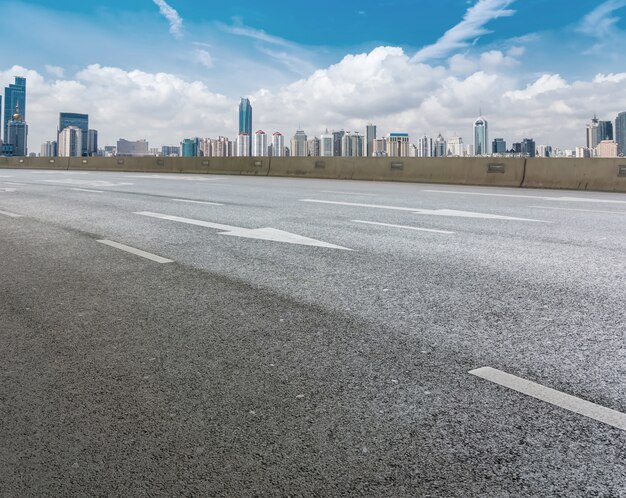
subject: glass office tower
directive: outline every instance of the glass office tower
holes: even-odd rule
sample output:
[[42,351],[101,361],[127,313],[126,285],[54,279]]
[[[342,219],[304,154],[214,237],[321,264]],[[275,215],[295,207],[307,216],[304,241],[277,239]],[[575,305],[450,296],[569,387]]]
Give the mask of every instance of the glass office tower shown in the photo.
[[[59,118],[59,122],[58,135],[65,129],[71,126],[79,128],[82,132],[81,143],[81,156],[88,156],[89,136],[89,118],[87,114],[67,113],[60,113]],[[60,144],[59,140],[56,141]]]
[[23,120],[26,121],[26,79],[21,77],[15,77],[15,83],[5,87],[4,94],[4,108],[3,131],[3,135],[5,142],[7,142],[8,134],[8,124],[12,117],[16,108],[19,107],[20,113]]
[[[246,134],[250,137],[253,136],[252,127],[252,108],[249,99],[245,98],[242,98],[240,103],[239,110],[239,135]],[[247,156],[252,156],[252,141],[249,141],[248,146],[249,151]]]

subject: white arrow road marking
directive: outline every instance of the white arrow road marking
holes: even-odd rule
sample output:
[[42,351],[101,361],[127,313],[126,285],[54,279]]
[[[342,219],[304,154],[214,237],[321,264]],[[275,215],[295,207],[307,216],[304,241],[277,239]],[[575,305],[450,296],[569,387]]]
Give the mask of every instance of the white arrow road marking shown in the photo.
[[0,188],[0,192],[8,192],[6,193],[14,192],[17,190],[13,188]]
[[107,187],[122,186],[126,186],[135,185],[132,183],[115,183],[107,181],[95,180],[66,179],[60,180],[44,180],[45,182],[52,183],[56,183],[74,185],[88,186],[93,187]]
[[384,223],[368,221],[358,220],[351,220],[356,223],[375,225],[396,228],[405,229],[428,232],[444,234],[454,234],[455,232],[440,230],[423,228],[410,226],[401,225]]
[[202,201],[191,200],[183,199],[171,199],[172,201],[177,202],[188,203],[197,204],[208,205],[219,206],[223,206],[223,204],[216,203],[212,202]]
[[468,372],[473,375],[559,407],[626,431],[626,414],[614,410],[541,385],[490,367],[484,367]]
[[144,211],[134,213],[139,215],[193,225],[216,229],[222,231],[221,235],[274,241],[279,242],[344,250],[352,250],[344,247],[327,243],[314,239],[272,228],[249,229],[204,221],[163,214]]
[[525,221],[541,223],[552,223],[548,221],[546,221],[497,215],[482,213],[444,209],[438,209],[434,210],[381,205],[332,201],[309,199],[301,199],[300,202],[320,203],[327,204],[351,206],[393,210],[407,211],[417,214],[438,216],[459,217],[485,219],[493,219],[515,221]]
[[422,190],[422,192],[467,195],[514,198],[531,199],[536,199],[549,201],[566,202],[582,202],[605,203],[611,203],[626,204],[626,201],[605,199],[574,197],[559,197],[537,196],[526,195],[506,194],[486,193],[440,190]]
[[5,211],[1,211],[0,209],[0,214],[5,216],[13,218],[18,218],[23,216],[13,213]]
[[98,240],[97,242],[108,246],[113,247],[132,254],[154,261],[161,264],[169,263],[173,262],[172,260],[165,258],[122,244],[113,241],[107,240]]

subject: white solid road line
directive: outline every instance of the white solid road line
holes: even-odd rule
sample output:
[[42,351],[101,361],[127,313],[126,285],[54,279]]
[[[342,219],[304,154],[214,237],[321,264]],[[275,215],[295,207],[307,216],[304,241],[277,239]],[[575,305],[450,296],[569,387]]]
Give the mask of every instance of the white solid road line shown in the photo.
[[125,178],[133,178],[167,180],[195,181],[211,181],[220,180],[220,177],[213,178],[199,177],[189,176],[178,174],[172,174],[170,175],[126,175]]
[[95,193],[103,193],[103,191],[87,189],[79,188],[72,188],[69,190],[78,191]]
[[338,191],[326,190],[322,190],[321,193],[329,193],[347,195],[368,196],[376,196],[376,194],[362,193],[356,192]]
[[535,199],[560,202],[581,202],[604,203],[609,203],[626,204],[626,201],[605,199],[574,197],[569,197],[563,196],[559,197],[537,196],[528,195],[506,194],[487,193],[441,190],[422,190],[422,192],[451,194],[497,197],[517,198],[526,199]]
[[309,246],[314,246],[335,249],[351,251],[351,249],[284,231],[268,227],[256,229],[251,229],[186,218],[158,213],[145,211],[134,213],[139,215],[193,225],[198,226],[216,229],[222,231],[221,235],[264,240]]
[[108,246],[119,249],[138,256],[148,259],[161,264],[170,263],[174,261],[169,259],[168,259],[122,244],[113,241],[107,240],[98,240],[97,242],[101,243]]
[[530,208],[544,209],[553,210],[567,211],[582,212],[594,213],[613,214],[617,214],[626,215],[626,212],[607,211],[599,210],[588,210],[584,209],[564,208],[555,207],[541,206],[527,206]]
[[16,186],[25,186],[28,185],[24,183],[14,182],[4,181],[3,183],[7,185]]
[[617,411],[538,384],[490,367],[484,367],[468,372],[473,375],[543,401],[617,428],[626,431],[626,414]]
[[401,225],[384,223],[368,221],[358,220],[352,220],[353,222],[358,223],[374,225],[411,230],[429,232],[443,234],[453,234],[456,232],[440,230],[423,228],[410,226]]
[[84,187],[103,187],[126,186],[130,186],[135,184],[125,182],[115,183],[107,181],[101,180],[90,180],[68,179],[61,179],[57,180],[43,180],[44,182],[49,183],[55,183],[73,185],[80,185]]
[[171,199],[172,201],[177,202],[189,203],[198,204],[208,205],[219,206],[223,206],[223,204],[211,202],[201,201],[182,199]]
[[523,221],[541,223],[552,223],[548,221],[546,221],[497,215],[482,213],[445,209],[428,209],[401,207],[393,206],[370,204],[320,200],[310,199],[301,199],[300,202],[318,203],[336,205],[340,205],[358,207],[364,207],[382,209],[406,211],[417,214],[426,215],[483,219],[505,220],[512,221]]
[[21,215],[5,211],[1,211],[0,209],[0,215],[2,215],[13,218],[18,218],[23,216]]

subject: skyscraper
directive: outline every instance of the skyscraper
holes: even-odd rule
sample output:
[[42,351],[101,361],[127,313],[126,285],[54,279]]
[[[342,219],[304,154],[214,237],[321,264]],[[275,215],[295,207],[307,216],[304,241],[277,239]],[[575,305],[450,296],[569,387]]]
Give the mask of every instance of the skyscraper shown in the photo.
[[409,157],[409,133],[390,133],[387,138],[386,142],[387,148],[387,157]]
[[433,140],[425,135],[418,139],[417,153],[417,157],[432,157],[433,153]]
[[291,141],[291,155],[295,157],[305,157],[307,154],[307,136],[305,132],[299,129],[294,136]]
[[328,132],[328,129],[326,129],[325,133],[320,136],[320,156],[326,157],[333,156],[334,146],[334,139],[333,135]]
[[284,136],[279,132],[274,132],[272,138],[272,156],[277,157],[284,157],[285,155]]
[[98,153],[98,134],[97,130],[89,129],[88,132],[88,145],[87,152],[88,156],[96,156]]
[[4,116],[3,123],[4,139],[7,144],[8,142],[7,138],[8,128],[8,124],[16,109],[19,105],[20,114],[24,122],[26,119],[26,79],[22,77],[15,77],[15,83],[5,87],[4,94]]
[[16,105],[15,110],[7,124],[6,139],[6,145],[12,146],[12,154],[15,156],[26,156],[28,153],[27,145],[28,127],[20,111],[19,101]]
[[237,153],[235,154],[239,157],[251,157],[251,136],[246,133],[240,133],[237,139],[237,143],[236,147]]
[[[252,126],[252,107],[248,98],[241,98],[239,109],[239,134],[247,134],[249,138],[253,135]],[[252,141],[248,139],[248,151],[247,156],[252,156]]]
[[58,135],[59,139],[58,144],[58,155],[61,157],[76,157],[82,155],[83,145],[82,143],[83,131],[80,127],[70,125],[61,130]]
[[260,130],[255,133],[254,150],[254,157],[264,157],[268,155],[268,139],[267,134],[262,130]]
[[476,156],[480,156],[489,154],[488,143],[488,123],[486,119],[481,116],[474,123],[474,153]]
[[464,146],[462,137],[454,136],[447,141],[448,145],[448,155],[455,157],[462,157],[464,154]]
[[598,132],[598,137],[599,141],[611,141],[614,139],[613,132],[613,125],[611,121],[599,121]]
[[48,141],[41,145],[40,157],[54,157],[58,155],[57,148],[57,142],[53,141]]
[[526,156],[531,157],[535,157],[536,155],[536,148],[535,141],[532,139],[524,138],[521,144],[521,153]]
[[435,140],[434,145],[434,156],[437,157],[446,157],[447,155],[447,144],[440,132]]
[[[89,116],[86,114],[68,113],[62,112],[59,116],[59,123],[58,132],[59,134],[65,129],[71,126],[79,128],[82,132],[81,143],[81,156],[88,156],[88,151],[89,139],[88,135],[89,125]],[[59,146],[59,151],[61,150],[60,143],[60,139],[58,140]]]
[[377,137],[377,130],[376,125],[370,124],[366,126],[366,150],[365,155],[370,158],[373,154],[374,148],[374,141]]
[[333,132],[333,139],[334,145],[333,156],[342,156],[342,140],[345,133],[345,131],[341,130],[343,131]]
[[492,143],[492,154],[503,154],[507,152],[506,147],[506,141],[502,138],[495,138]]
[[615,122],[615,141],[617,142],[620,154],[626,155],[626,112],[622,112],[617,115]]
[[363,154],[363,137],[357,132],[345,132],[345,133],[342,139],[342,156],[347,157],[361,157]]
[[609,121],[600,121],[595,114],[590,123],[587,126],[586,132],[587,144],[587,148],[594,149],[601,141],[608,140],[613,140],[613,124]]

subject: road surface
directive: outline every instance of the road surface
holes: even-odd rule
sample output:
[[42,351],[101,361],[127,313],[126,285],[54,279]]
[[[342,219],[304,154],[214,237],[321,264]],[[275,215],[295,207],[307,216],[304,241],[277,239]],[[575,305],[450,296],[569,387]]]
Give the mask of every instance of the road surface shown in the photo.
[[0,496],[51,496],[626,496],[626,194],[256,177],[19,170],[0,170]]

